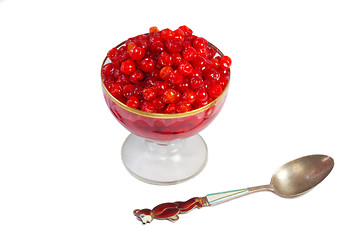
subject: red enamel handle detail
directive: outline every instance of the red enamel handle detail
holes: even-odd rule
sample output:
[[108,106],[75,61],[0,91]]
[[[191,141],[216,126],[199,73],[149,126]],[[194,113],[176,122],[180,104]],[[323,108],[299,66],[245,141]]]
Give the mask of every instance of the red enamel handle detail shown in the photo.
[[178,214],[185,213],[186,213],[195,208],[200,208],[204,206],[204,202],[202,198],[200,197],[195,197],[183,202],[179,201],[171,203],[166,203],[160,204],[153,208],[152,210],[148,209],[138,209],[134,210],[134,214],[137,218],[139,220],[144,224],[146,223],[150,223],[154,218],[164,220],[177,221],[179,218]]

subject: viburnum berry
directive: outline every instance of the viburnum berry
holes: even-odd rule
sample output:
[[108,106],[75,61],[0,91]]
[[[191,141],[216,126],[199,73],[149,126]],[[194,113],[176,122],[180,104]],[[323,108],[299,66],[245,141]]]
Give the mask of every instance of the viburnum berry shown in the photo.
[[141,47],[135,46],[130,50],[129,49],[128,55],[129,53],[130,58],[136,61],[141,60],[145,55],[145,49]]
[[189,102],[183,101],[179,101],[176,105],[176,111],[177,113],[181,113],[186,112],[191,110],[191,104]]
[[169,74],[169,78],[168,79],[172,84],[176,85],[182,82],[183,80],[183,75],[181,74],[180,73],[178,70],[173,70],[175,71],[171,71]]
[[133,60],[129,59],[126,60],[121,63],[120,71],[124,74],[128,75],[132,74],[135,70],[136,66],[135,68],[135,62]]
[[159,29],[155,26],[151,27],[150,26],[149,33],[154,33],[159,32]]
[[127,75],[121,74],[120,74],[116,81],[118,84],[125,85],[130,83],[129,77]]
[[191,47],[184,49],[182,53],[184,59],[190,62],[191,61],[195,59],[197,55],[197,50],[196,52],[195,48]]
[[164,102],[167,103],[173,103],[177,101],[177,92],[173,89],[166,89],[163,93],[162,95],[163,99]]
[[109,92],[115,97],[123,95],[122,94],[122,85],[120,84],[112,83],[108,88]]
[[162,111],[166,104],[161,97],[157,97],[153,99],[152,102],[157,113],[158,112],[162,112]]
[[182,43],[184,40],[185,35],[184,32],[179,28],[174,31],[173,32],[174,38],[180,40]]
[[181,63],[183,59],[181,54],[177,53],[174,53],[170,56],[172,56],[173,65],[176,66],[177,66]]
[[230,57],[226,56],[224,56],[220,58],[220,67],[223,69],[228,69],[231,65],[232,61],[231,61]]
[[155,63],[153,59],[151,58],[143,58],[145,59],[141,60],[140,65],[141,70],[145,72],[151,72],[155,67]]
[[168,66],[163,67],[160,71],[160,78],[165,81],[169,80],[171,72],[173,72],[173,71],[172,67]]
[[198,50],[199,49],[203,49],[207,48],[207,43],[206,39],[202,38],[203,37],[200,37],[196,38],[193,42],[193,47]]
[[193,66],[187,61],[182,61],[178,66],[178,70],[183,76],[187,76],[191,75],[191,74],[193,70]]
[[196,97],[196,101],[197,100],[200,102],[204,102],[208,100],[208,93],[204,90],[206,89],[201,88],[199,89],[195,92]]
[[182,96],[182,100],[183,100],[191,104],[195,102],[196,101],[196,97],[195,93],[191,90],[187,90],[189,91],[185,91]]
[[205,80],[207,80],[211,82],[216,82],[218,81],[220,77],[220,73],[216,70],[212,68],[210,68],[204,71],[204,76]]
[[220,84],[212,84],[208,90],[209,96],[210,96],[215,99],[216,98],[223,92],[222,88]]
[[157,81],[153,84],[153,88],[154,92],[158,95],[161,95],[163,93],[166,88],[166,84],[162,81]]
[[176,105],[175,103],[171,103],[167,105],[164,110],[164,113],[171,114],[176,112]]
[[176,86],[179,91],[183,93],[186,91],[190,90],[189,80],[187,79],[183,79],[183,81]]
[[148,101],[152,101],[156,96],[156,95],[153,89],[149,88],[144,88],[142,92],[143,98]]
[[105,76],[111,76],[113,74],[114,70],[114,64],[112,63],[109,63],[105,64],[102,68],[102,74]]
[[155,112],[155,107],[153,103],[148,101],[144,101],[141,105],[141,110],[146,112],[153,113]]
[[193,32],[190,28],[185,25],[181,26],[178,28],[181,29],[183,32],[185,36],[186,37],[191,36]]
[[144,78],[144,76],[143,72],[137,69],[138,70],[136,70],[129,76],[129,80],[133,83],[135,84]]
[[157,42],[153,42],[151,45],[151,50],[154,51],[159,52],[163,52],[165,49],[165,45],[164,43],[160,41],[155,41]]
[[133,96],[131,96],[127,99],[126,104],[127,106],[137,109],[139,105],[139,101],[137,97]]
[[166,46],[168,51],[174,53],[179,53],[182,49],[182,42],[180,40],[176,39],[172,39],[167,41],[167,45]]
[[165,30],[164,28],[161,32],[161,37],[165,40],[169,40],[174,38],[174,34],[173,31],[167,28]]
[[133,94],[135,86],[132,84],[127,84],[123,86],[122,91],[122,95],[126,98],[130,97]]
[[108,51],[107,56],[112,62],[117,56],[118,51],[117,48],[112,48],[112,49]]
[[191,89],[195,90],[204,86],[204,83],[202,78],[198,77],[192,77],[190,81],[190,83]]
[[162,65],[163,66],[171,66],[173,64],[172,57],[171,55],[166,52],[162,52],[158,57],[158,63]]

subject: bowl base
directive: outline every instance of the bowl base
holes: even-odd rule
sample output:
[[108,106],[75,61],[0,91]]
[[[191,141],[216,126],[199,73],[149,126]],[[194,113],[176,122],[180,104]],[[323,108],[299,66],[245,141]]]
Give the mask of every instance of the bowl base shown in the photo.
[[207,147],[205,142],[199,134],[198,134],[188,138],[169,142],[157,142],[145,139],[132,134],[130,134],[124,142],[121,152],[123,162],[128,171],[135,177],[143,182],[160,185],[167,185],[176,184],[191,179],[202,171],[206,165],[207,161]]

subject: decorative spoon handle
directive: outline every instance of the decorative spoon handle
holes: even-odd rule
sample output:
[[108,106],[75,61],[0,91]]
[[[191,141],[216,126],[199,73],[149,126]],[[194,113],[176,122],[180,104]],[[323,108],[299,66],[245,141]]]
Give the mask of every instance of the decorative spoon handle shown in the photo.
[[154,219],[165,220],[169,220],[173,222],[177,221],[179,218],[178,214],[186,213],[193,209],[198,208],[209,206],[213,206],[245,195],[255,192],[259,191],[270,190],[270,185],[264,185],[262,186],[248,188],[216,193],[206,195],[205,197],[195,197],[188,200],[184,202],[179,201],[175,202],[171,202],[160,204],[152,209],[137,209],[133,211],[134,215],[144,224],[149,223]]
[[165,220],[169,220],[174,222],[178,220],[179,218],[178,214],[186,213],[195,208],[200,208],[204,206],[208,206],[209,205],[205,197],[195,197],[183,202],[178,201],[170,203],[165,203],[158,205],[152,209],[137,209],[133,211],[134,215],[144,224],[149,223],[155,218],[156,219]]

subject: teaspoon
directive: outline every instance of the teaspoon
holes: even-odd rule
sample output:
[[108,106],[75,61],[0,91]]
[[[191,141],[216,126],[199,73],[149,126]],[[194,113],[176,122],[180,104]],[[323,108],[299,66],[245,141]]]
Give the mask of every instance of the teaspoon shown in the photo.
[[273,175],[269,184],[229,191],[215,193],[206,195],[205,197],[195,197],[183,202],[178,201],[170,203],[165,203],[158,205],[152,209],[137,209],[132,213],[143,223],[150,223],[154,218],[175,221],[179,219],[178,214],[187,212],[195,208],[199,208],[209,206],[214,206],[231,200],[240,197],[253,193],[263,191],[270,191],[281,197],[288,198],[292,198],[306,193],[326,178],[334,166],[334,161],[331,157],[324,155],[309,155],[296,159],[285,164],[278,169]]

